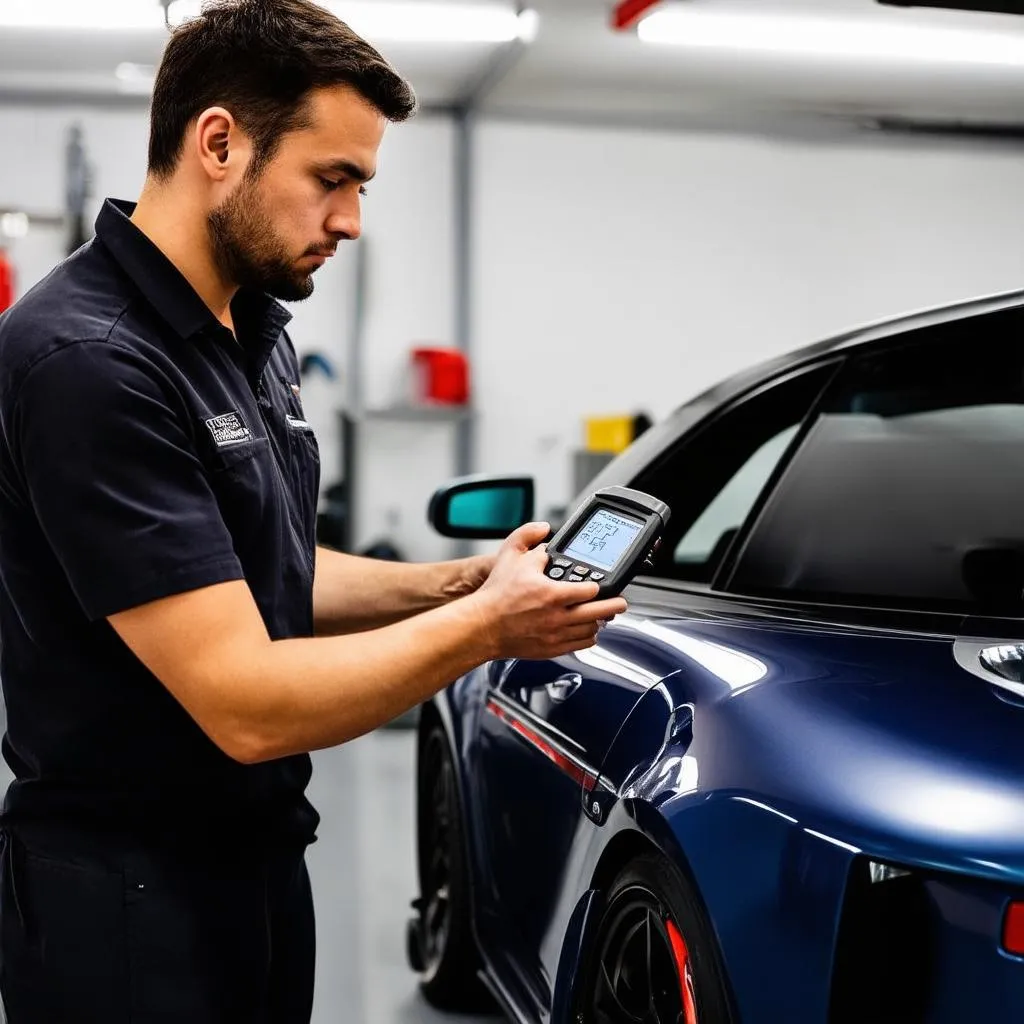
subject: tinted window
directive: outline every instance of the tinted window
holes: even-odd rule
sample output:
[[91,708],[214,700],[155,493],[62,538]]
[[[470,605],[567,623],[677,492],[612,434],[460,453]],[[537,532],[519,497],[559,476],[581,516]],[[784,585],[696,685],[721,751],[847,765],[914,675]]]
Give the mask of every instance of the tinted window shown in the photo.
[[729,587],[734,590],[832,601],[1016,614],[1021,608],[1024,589],[1024,345],[1020,339],[1021,316],[1016,312],[969,320],[929,331],[915,344],[850,362],[825,400],[822,413],[766,507]]
[[705,583],[710,583],[734,540],[789,448],[814,401],[835,370],[831,367],[821,367],[789,377],[739,402],[688,434],[633,485],[666,500],[672,511],[669,534],[664,538],[654,575]]

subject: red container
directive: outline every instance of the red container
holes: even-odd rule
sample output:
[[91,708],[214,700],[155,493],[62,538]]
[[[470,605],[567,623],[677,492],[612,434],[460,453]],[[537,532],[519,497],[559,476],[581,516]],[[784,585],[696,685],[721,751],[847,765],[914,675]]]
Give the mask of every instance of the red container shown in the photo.
[[420,402],[459,405],[467,404],[469,398],[469,383],[468,364],[465,354],[458,349],[429,347],[421,347],[413,350],[412,357],[416,375],[416,400]]
[[13,268],[8,259],[4,250],[0,247],[0,312],[2,312],[14,303],[14,289],[15,285]]

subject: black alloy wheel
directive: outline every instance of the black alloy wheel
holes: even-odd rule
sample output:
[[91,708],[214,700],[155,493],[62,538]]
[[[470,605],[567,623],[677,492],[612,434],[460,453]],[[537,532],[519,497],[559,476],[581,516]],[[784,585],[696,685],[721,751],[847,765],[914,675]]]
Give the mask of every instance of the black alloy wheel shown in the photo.
[[645,855],[628,864],[611,886],[606,907],[595,935],[573,1019],[578,1024],[728,1024],[732,1021],[720,959],[709,927],[689,887],[672,867],[660,857]]
[[420,975],[420,985],[426,1000],[439,1009],[476,1012],[493,1009],[493,1001],[477,976],[480,960],[473,935],[461,809],[454,766],[446,734],[440,723],[434,721],[420,735],[418,780],[418,854],[421,896],[414,904],[418,912],[409,929],[409,960]]

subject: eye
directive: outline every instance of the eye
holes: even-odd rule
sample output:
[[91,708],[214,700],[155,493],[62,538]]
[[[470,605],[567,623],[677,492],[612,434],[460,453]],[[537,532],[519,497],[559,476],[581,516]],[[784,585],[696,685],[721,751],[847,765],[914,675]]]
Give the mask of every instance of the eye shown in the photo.
[[318,177],[318,182],[325,192],[332,192],[339,188],[342,182],[323,178],[324,177]]

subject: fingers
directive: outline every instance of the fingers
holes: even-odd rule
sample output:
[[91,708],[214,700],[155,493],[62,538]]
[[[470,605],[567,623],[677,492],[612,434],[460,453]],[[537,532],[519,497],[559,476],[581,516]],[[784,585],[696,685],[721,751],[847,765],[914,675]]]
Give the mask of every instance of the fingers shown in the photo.
[[588,638],[568,642],[555,648],[545,656],[548,658],[555,658],[592,648],[596,646],[597,640],[596,636],[589,636]]
[[592,601],[567,610],[567,622],[584,624],[601,620],[608,620],[626,611],[628,606],[626,601],[620,597],[596,601]]
[[545,522],[531,522],[520,527],[506,538],[505,544],[514,550],[521,552],[528,551],[544,541],[550,532],[550,525]]
[[589,640],[595,639],[598,632],[597,623],[587,625],[575,626],[561,631],[560,640],[567,642],[573,642]]
[[599,593],[599,587],[597,583],[589,582],[572,583],[562,582],[556,582],[553,587],[554,603],[566,607],[581,605],[593,601]]

